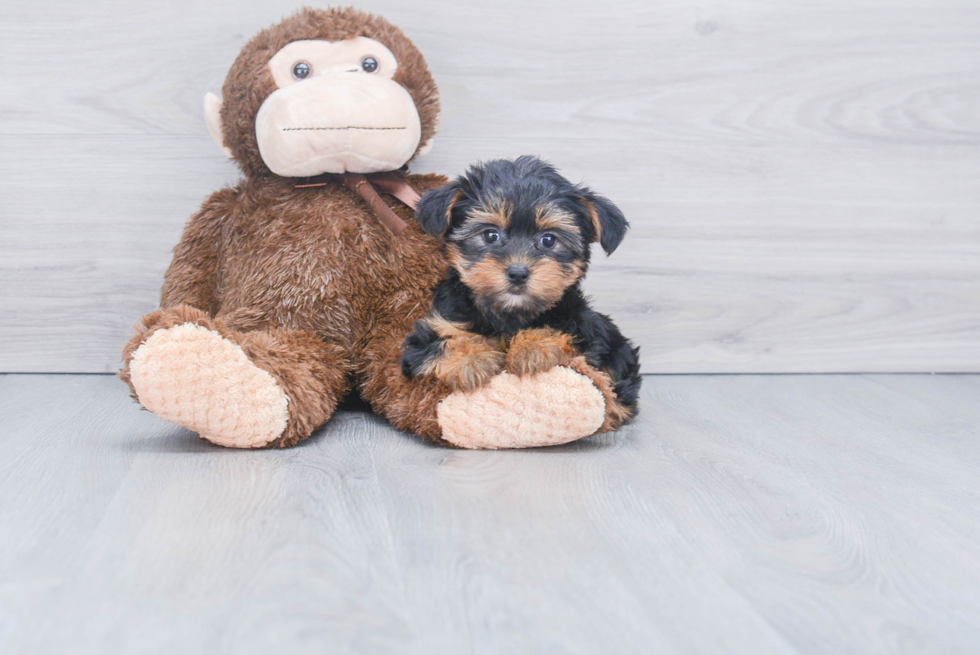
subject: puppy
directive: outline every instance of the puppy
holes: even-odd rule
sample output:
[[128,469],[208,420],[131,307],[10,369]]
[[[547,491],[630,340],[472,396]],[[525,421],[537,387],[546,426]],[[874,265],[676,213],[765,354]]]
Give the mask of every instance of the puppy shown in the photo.
[[406,376],[434,375],[455,390],[467,391],[483,385],[503,369],[521,377],[566,364],[578,355],[609,376],[618,399],[629,415],[635,413],[640,383],[638,349],[631,344],[608,317],[591,309],[579,285],[589,265],[590,243],[597,242],[610,255],[622,240],[629,225],[620,210],[605,198],[560,176],[554,168],[536,157],[526,156],[513,160],[498,160],[471,167],[468,172],[448,185],[425,193],[416,210],[417,221],[428,234],[444,238],[449,266],[446,278],[434,290],[431,314],[417,322],[402,346],[401,369]]

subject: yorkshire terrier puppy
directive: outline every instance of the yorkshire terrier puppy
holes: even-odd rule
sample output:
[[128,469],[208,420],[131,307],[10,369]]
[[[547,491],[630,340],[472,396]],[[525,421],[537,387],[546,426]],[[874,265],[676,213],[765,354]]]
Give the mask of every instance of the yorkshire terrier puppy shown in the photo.
[[417,322],[402,346],[401,369],[406,376],[434,375],[455,390],[470,390],[483,385],[503,369],[519,376],[532,375],[562,365],[579,356],[609,376],[618,399],[630,416],[635,412],[640,384],[638,349],[631,344],[608,317],[591,309],[579,285],[589,264],[590,244],[596,241],[610,255],[621,242],[629,225],[620,210],[609,200],[563,178],[553,167],[535,157],[526,156],[513,160],[497,160],[474,166],[447,186],[427,191],[417,206],[416,219],[427,234],[444,238],[449,266],[446,278],[434,290],[431,314]]

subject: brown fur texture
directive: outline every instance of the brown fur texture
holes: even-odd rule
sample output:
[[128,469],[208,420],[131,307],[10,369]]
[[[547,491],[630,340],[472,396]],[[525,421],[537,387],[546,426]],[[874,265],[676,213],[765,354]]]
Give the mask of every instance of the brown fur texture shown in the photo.
[[[222,114],[225,139],[246,176],[237,186],[216,191],[189,221],[164,279],[160,309],[143,317],[123,351],[122,377],[139,401],[128,370],[135,351],[156,331],[187,323],[202,325],[242,348],[252,363],[272,376],[288,397],[288,428],[269,446],[287,447],[303,439],[330,417],[338,402],[352,387],[395,426],[439,441],[442,434],[437,419],[438,403],[475,376],[485,376],[492,364],[483,364],[480,373],[463,373],[462,352],[455,360],[456,375],[416,380],[405,378],[399,365],[400,345],[416,321],[429,312],[432,288],[445,276],[446,264],[439,243],[420,229],[408,207],[384,192],[381,197],[409,226],[397,237],[375,217],[361,198],[334,181],[320,187],[297,188],[297,180],[272,175],[262,162],[255,142],[254,118],[261,103],[275,87],[265,62],[284,44],[299,39],[340,39],[364,35],[386,44],[400,61],[396,79],[413,95],[422,119],[422,143],[433,136],[439,106],[435,86],[420,53],[397,28],[380,18],[349,9],[304,10],[252,38],[234,64],[225,84]],[[444,177],[407,175],[405,179],[418,193],[447,183]],[[484,358],[500,369],[503,354]]]
[[527,293],[532,297],[539,300],[542,306],[549,308],[560,300],[565,289],[569,287],[581,278],[584,272],[584,268],[582,262],[574,262],[567,264],[562,264],[550,259],[540,259],[530,263],[531,276],[527,285]]
[[544,231],[554,229],[564,230],[570,233],[579,234],[579,228],[574,216],[568,213],[545,205],[538,208],[535,221],[538,231]]
[[454,245],[450,245],[448,249],[450,253],[450,260],[458,272],[464,284],[472,290],[477,295],[489,298],[493,298],[503,295],[508,289],[510,285],[506,277],[506,267],[511,263],[495,260],[484,259],[473,262],[467,262],[457,255],[458,250]]
[[510,340],[505,363],[506,370],[518,376],[532,375],[549,370],[556,366],[567,366],[578,354],[569,335],[550,328],[537,328],[520,331]]
[[[562,264],[550,259],[534,259],[517,257],[504,260],[492,259],[481,259],[474,262],[468,261],[463,257],[455,244],[448,244],[446,249],[449,264],[457,271],[463,283],[477,295],[492,300],[491,304],[498,310],[501,306],[497,299],[503,298],[515,303],[506,294],[510,286],[507,277],[507,268],[514,264],[525,264],[531,272],[529,281],[526,286],[528,302],[532,300],[543,310],[551,307],[560,300],[565,290],[584,275],[585,267],[580,261]],[[477,225],[483,219],[476,219]]]
[[594,205],[590,202],[584,199],[582,203],[586,208],[589,214],[593,230],[593,242],[599,242],[602,236],[602,231],[600,219]]
[[505,339],[489,339],[469,332],[467,325],[449,321],[437,314],[433,314],[423,319],[434,332],[444,339],[440,355],[428,362],[423,373],[427,375],[433,375],[442,381],[453,391],[470,391],[483,385],[502,370],[505,354]]
[[507,230],[510,224],[510,209],[505,201],[497,200],[484,206],[471,210],[468,214],[468,221],[473,224],[478,225],[484,224],[497,226],[500,230]]
[[471,334],[458,334],[444,341],[441,355],[430,361],[426,374],[431,374],[446,383],[452,391],[469,391],[484,385],[502,369],[505,356],[499,345],[479,335]]

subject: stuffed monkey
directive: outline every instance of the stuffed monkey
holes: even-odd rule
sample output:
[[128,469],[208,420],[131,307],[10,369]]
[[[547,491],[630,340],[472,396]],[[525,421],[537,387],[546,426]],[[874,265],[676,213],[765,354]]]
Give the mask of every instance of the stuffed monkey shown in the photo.
[[444,176],[406,174],[406,164],[431,147],[439,109],[437,90],[421,54],[399,29],[382,18],[351,9],[303,10],[254,36],[237,57],[224,83],[222,101],[210,93],[205,100],[206,124],[217,143],[240,167],[244,176],[237,186],[216,191],[188,221],[165,276],[160,309],[144,316],[123,351],[122,377],[141,406],[217,445],[242,448],[287,447],[303,440],[330,418],[341,398],[354,389],[397,428],[467,448],[524,447],[563,443],[617,427],[622,420],[608,378],[581,360],[525,379],[502,371],[487,385],[470,393],[452,392],[435,379],[407,379],[399,369],[399,348],[415,321],[429,311],[432,289],[445,274],[442,246],[417,226],[410,207],[426,189],[444,185]]

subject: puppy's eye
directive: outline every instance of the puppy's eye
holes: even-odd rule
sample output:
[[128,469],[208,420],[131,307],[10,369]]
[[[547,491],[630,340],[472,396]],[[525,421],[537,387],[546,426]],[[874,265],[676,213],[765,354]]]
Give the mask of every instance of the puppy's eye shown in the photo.
[[371,73],[375,72],[378,68],[378,63],[376,59],[369,56],[362,59],[361,64],[362,69],[367,73]]
[[305,62],[301,61],[294,64],[292,71],[293,77],[301,80],[307,78],[310,74],[312,70],[310,65]]
[[483,232],[483,238],[486,244],[493,244],[498,242],[500,238],[500,235],[498,231],[493,229],[488,229]]
[[548,233],[541,236],[539,242],[540,246],[545,249],[551,249],[555,246],[557,242],[557,238],[552,234]]

